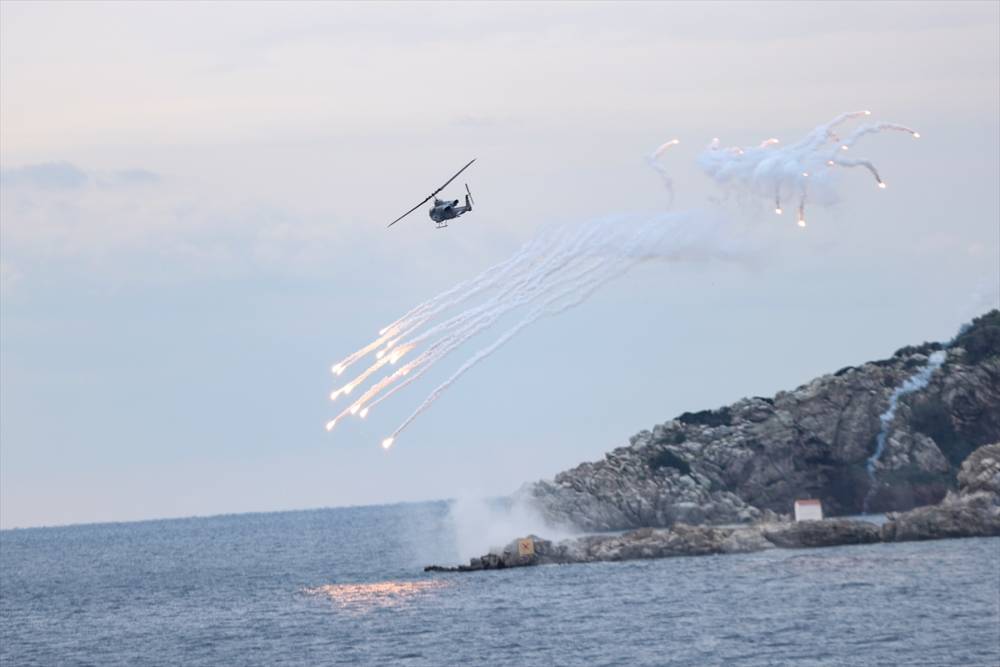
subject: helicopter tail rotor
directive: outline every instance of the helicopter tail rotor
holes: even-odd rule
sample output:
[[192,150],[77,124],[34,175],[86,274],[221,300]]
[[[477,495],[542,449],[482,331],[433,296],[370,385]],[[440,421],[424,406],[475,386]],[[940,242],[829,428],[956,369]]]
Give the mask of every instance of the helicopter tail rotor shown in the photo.
[[467,196],[468,200],[471,204],[475,204],[474,200],[471,195],[471,191],[470,191],[467,183],[466,182],[465,187],[467,192]]

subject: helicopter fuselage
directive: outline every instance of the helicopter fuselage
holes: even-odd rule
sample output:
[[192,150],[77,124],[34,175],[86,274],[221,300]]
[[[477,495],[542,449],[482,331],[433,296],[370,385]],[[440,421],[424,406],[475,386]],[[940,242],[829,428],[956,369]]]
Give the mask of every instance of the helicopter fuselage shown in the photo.
[[458,217],[471,210],[471,205],[467,197],[465,205],[459,205],[459,200],[439,200],[435,198],[434,206],[429,211],[429,215],[432,220],[440,225],[447,221]]

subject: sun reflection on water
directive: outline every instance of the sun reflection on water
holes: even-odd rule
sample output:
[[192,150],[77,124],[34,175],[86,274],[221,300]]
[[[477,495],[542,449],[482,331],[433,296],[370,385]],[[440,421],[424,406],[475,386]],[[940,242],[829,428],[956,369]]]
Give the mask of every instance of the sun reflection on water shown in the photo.
[[388,608],[397,607],[416,597],[447,586],[449,582],[442,580],[429,579],[414,581],[387,581],[372,583],[342,584],[332,584],[304,589],[305,594],[327,597],[340,607],[362,611],[378,608]]

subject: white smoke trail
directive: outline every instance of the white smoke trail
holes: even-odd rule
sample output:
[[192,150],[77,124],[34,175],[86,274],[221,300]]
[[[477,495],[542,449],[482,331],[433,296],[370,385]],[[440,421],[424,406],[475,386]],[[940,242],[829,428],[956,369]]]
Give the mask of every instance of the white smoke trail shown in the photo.
[[[393,368],[374,381],[357,399],[326,424],[328,431],[349,414],[366,417],[372,408],[415,381],[473,337],[496,324],[502,317],[520,308],[531,307],[522,319],[491,343],[468,358],[447,380],[438,385],[382,445],[386,447],[465,373],[499,349],[538,318],[562,312],[585,301],[593,292],[642,261],[729,260],[745,256],[748,240],[730,221],[698,211],[681,214],[667,214],[643,221],[625,217],[605,219],[582,225],[547,228],[510,258],[416,306],[380,331],[378,337],[331,368],[337,375],[374,352],[374,362],[330,395],[332,400],[348,395],[381,371]],[[829,200],[832,188],[830,167],[866,168],[881,188],[885,185],[872,162],[843,155],[863,136],[889,130],[919,135],[907,127],[886,123],[862,125],[843,139],[834,130],[852,119],[870,115],[866,110],[841,115],[811,131],[803,140],[785,146],[776,138],[765,139],[758,146],[721,148],[716,138],[698,160],[705,172],[723,187],[773,199],[778,214],[786,197],[797,201],[799,225],[804,226],[807,199],[815,195]],[[653,151],[646,160],[660,173],[672,198],[672,183],[659,160],[680,141],[672,138]],[[413,351],[416,356],[400,365],[395,365]]]
[[[580,304],[595,290],[612,277],[610,274],[591,278],[584,287],[574,286],[556,295],[540,306],[532,310],[529,314],[490,345],[472,356],[446,380],[431,392],[421,405],[382,443],[387,448],[406,427],[429,407],[449,387],[465,373],[508,342],[528,325],[544,315],[553,315]],[[623,267],[617,273],[622,273],[627,269]],[[558,303],[564,298],[569,298],[566,302]]]
[[[425,340],[436,335],[443,336],[434,342],[429,349],[416,360],[380,382],[328,424],[327,429],[331,429],[341,417],[359,412],[365,404],[386,387],[415,369],[425,366],[401,385],[396,387],[393,392],[420,376],[429,366],[442,358],[475,334],[494,323],[497,319],[510,310],[525,304],[565,283],[579,280],[578,272],[585,269],[578,268],[575,273],[566,269],[580,263],[580,246],[589,241],[595,232],[591,231],[582,235],[564,251],[557,253],[538,264],[530,276],[486,303],[464,312],[435,327],[417,338],[402,344],[393,354],[408,351]],[[346,394],[386,362],[386,358],[380,358],[372,367],[331,395],[332,400],[342,393]],[[562,275],[548,279],[561,271]],[[369,411],[364,410],[364,417]]]
[[350,355],[332,367],[332,372],[337,375],[341,374],[349,367],[372,351],[386,344],[386,349],[380,351],[379,358],[401,337],[417,328],[435,315],[449,308],[468,300],[480,292],[503,282],[512,270],[516,271],[522,268],[522,255],[528,253],[542,238],[526,245],[518,254],[488,269],[479,275],[452,288],[415,307],[403,316],[380,330],[378,339]]
[[867,160],[859,159],[847,159],[836,157],[828,161],[828,166],[840,166],[849,168],[862,167],[868,170],[874,177],[878,186],[884,189],[886,186],[874,164]]
[[666,151],[680,143],[679,139],[671,139],[658,147],[647,159],[649,166],[655,170],[660,176],[668,195],[667,208],[671,207],[673,203],[675,194],[674,191],[673,181],[665,167],[658,161]]
[[876,490],[876,467],[884,451],[890,428],[894,419],[901,398],[911,393],[921,390],[927,386],[936,370],[943,364],[948,353],[944,350],[939,350],[931,354],[926,365],[896,388],[890,396],[889,407],[879,417],[881,428],[877,436],[875,452],[867,459],[866,468],[871,484],[863,502],[863,512],[867,514],[870,502]]
[[548,265],[562,260],[565,253],[572,252],[573,248],[561,248],[561,254],[553,252],[560,248],[559,239],[542,237],[541,242],[535,241],[528,244],[514,256],[512,261],[494,276],[487,276],[469,281],[469,289],[449,300],[434,299],[434,303],[412,317],[397,321],[393,326],[398,330],[402,330],[400,337],[411,331],[416,329],[434,315],[450,307],[469,299],[477,293],[489,288],[503,285],[501,292],[492,301],[460,314],[436,326],[411,343],[417,343],[442,331],[450,329],[476,315],[490,309],[492,303],[501,301],[507,296],[516,292],[535,279],[535,274],[540,270],[538,264],[543,261]]
[[848,138],[841,142],[840,149],[845,150],[849,149],[861,138],[867,135],[879,133],[885,131],[896,131],[910,134],[914,139],[920,139],[920,134],[916,130],[902,125],[882,122],[880,123],[863,125],[854,130]]
[[[411,375],[371,403],[369,407],[374,407],[390,397],[395,393],[416,380],[432,367],[429,363],[425,363],[417,372]],[[477,327],[474,331],[465,330],[451,337],[448,348],[437,355],[433,361],[436,361],[466,341],[486,326]],[[521,300],[505,305],[502,311],[496,311],[491,314],[488,324],[492,324],[499,316],[534,299],[531,295]],[[587,268],[581,268],[577,274],[573,274],[554,283],[551,287],[555,287],[568,282],[573,282],[578,279],[580,271],[586,272]],[[551,291],[551,288],[546,290]]]

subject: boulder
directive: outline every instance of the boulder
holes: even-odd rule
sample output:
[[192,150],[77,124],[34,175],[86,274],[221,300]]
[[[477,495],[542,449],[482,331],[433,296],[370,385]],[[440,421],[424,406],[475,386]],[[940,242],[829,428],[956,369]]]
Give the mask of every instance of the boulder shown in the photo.
[[917,508],[903,513],[889,513],[887,522],[882,526],[882,538],[886,541],[907,541],[959,537],[1000,536],[1000,442],[978,448],[962,464],[957,476],[958,490],[952,492],[938,505]]
[[840,519],[829,519],[818,521],[806,521],[790,523],[768,524],[761,529],[763,537],[775,546],[785,548],[809,548],[841,545],[873,543],[881,541],[881,533],[878,525],[869,522]]

